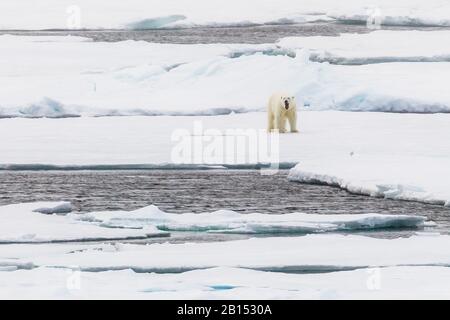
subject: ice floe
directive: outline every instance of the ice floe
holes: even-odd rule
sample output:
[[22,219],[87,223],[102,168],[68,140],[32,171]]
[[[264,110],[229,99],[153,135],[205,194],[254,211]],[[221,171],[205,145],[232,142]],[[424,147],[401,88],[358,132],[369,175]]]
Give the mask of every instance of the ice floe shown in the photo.
[[52,255],[67,255],[77,251],[90,250],[113,250],[111,244],[95,243],[90,243],[79,241],[75,243],[70,242],[46,243],[2,243],[0,246],[0,268],[13,269],[17,270],[22,269],[29,270],[38,267],[31,262],[34,258]]
[[303,161],[291,170],[288,178],[292,181],[329,185],[339,187],[354,193],[390,199],[416,201],[433,204],[444,205],[449,205],[450,197],[448,190],[448,182],[446,178],[450,173],[448,169],[448,159],[431,159],[427,157],[413,157],[414,162],[404,161],[409,157],[401,156],[379,156],[359,155],[354,157],[338,157],[332,160],[330,158],[315,162]]
[[387,2],[382,0],[373,1],[369,4],[361,5],[361,1],[358,6],[355,2],[351,5],[330,9],[328,16],[341,22],[365,24],[370,23],[376,23],[382,25],[415,26],[450,26],[450,21],[449,17],[450,7],[447,1],[438,0],[426,3],[418,1],[407,1],[399,0]]
[[63,242],[103,240],[134,239],[142,239],[154,236],[163,236],[168,234],[151,226],[147,226],[139,230],[105,228],[94,225],[81,223],[75,219],[71,215],[61,216],[59,213],[67,214],[68,208],[68,204],[64,202],[62,203],[33,203],[4,206],[0,207],[0,243],[31,243],[54,242]]
[[0,5],[0,29],[27,30],[50,29],[152,29],[159,28],[209,26],[240,26],[266,24],[287,24],[329,20],[335,19],[339,21],[365,24],[370,17],[375,16],[382,24],[393,25],[431,25],[450,26],[448,15],[450,8],[446,0],[431,0],[426,2],[415,0],[373,0],[369,2],[360,0],[348,0],[339,4],[331,0],[305,0],[301,1],[279,0],[249,0],[244,3],[237,0],[217,0],[211,1],[201,0],[188,4],[184,1],[176,0],[162,2],[154,0],[131,0],[126,3],[117,3],[113,5],[106,1],[70,0],[48,0],[45,6],[39,6],[26,1],[4,0]]
[[[437,45],[439,39],[447,37],[448,31],[408,32],[408,45],[403,48],[396,44],[386,47],[383,41],[401,44],[401,33],[384,31],[366,35],[351,35],[335,38],[287,39],[280,44],[252,45],[197,44],[193,45],[161,44],[132,41],[114,43],[92,42],[79,40],[69,41],[63,36],[60,43],[52,36],[50,42],[36,41],[31,37],[1,36],[0,43],[3,54],[9,58],[0,63],[3,71],[0,77],[0,117],[59,118],[86,116],[165,115],[217,115],[265,110],[267,93],[283,90],[291,92],[297,97],[300,107],[313,110],[335,109],[340,110],[421,113],[450,112],[450,97],[445,85],[450,73],[450,62],[446,62],[450,54],[445,45]],[[381,62],[393,62],[348,67],[318,62],[327,61],[346,64]],[[442,61],[437,63],[412,61]],[[268,74],[277,81],[269,81]],[[429,44],[421,47],[423,41]]]
[[306,37],[291,37],[282,39],[276,44],[286,52],[294,51],[302,48],[310,50],[310,59],[314,61],[325,62],[329,62],[333,64],[356,65],[391,62],[446,62],[450,61],[450,46],[443,39],[450,38],[450,31],[395,31],[380,30],[365,34],[342,34],[337,37],[326,37],[322,36]]
[[44,203],[30,203],[4,206],[0,207],[0,243],[35,243],[58,242],[75,242],[140,239],[159,236],[169,236],[169,231],[214,232],[248,234],[286,234],[295,233],[300,234],[350,230],[389,228],[421,228],[429,224],[424,217],[417,216],[368,214],[358,215],[310,215],[299,213],[271,215],[254,213],[245,215],[230,211],[223,210],[211,213],[197,214],[190,213],[182,214],[172,214],[161,211],[155,205],[133,211],[101,212],[95,212],[80,214],[68,214],[73,209],[69,202],[53,203]]
[[[81,272],[76,269],[39,268],[27,271],[21,270],[0,271],[0,282],[3,289],[0,294],[1,299],[157,299],[310,299],[449,299],[448,288],[450,281],[450,269],[446,267],[395,267],[364,269],[331,273],[311,274],[294,274],[266,272],[237,268],[218,267],[210,269],[191,271],[179,274],[136,273],[130,270],[99,272]],[[17,284],[27,282],[26,286]]]
[[167,243],[143,245],[127,244],[117,245],[111,250],[85,250],[64,255],[57,254],[18,260],[18,262],[30,262],[37,266],[47,266],[60,267],[77,266],[84,271],[98,271],[131,269],[141,272],[178,272],[215,267],[239,267],[267,271],[292,272],[317,272],[350,270],[369,267],[404,266],[450,266],[450,236],[413,236],[409,238],[381,239],[352,235],[320,234],[297,237],[275,237],[208,243],[195,243],[173,244]]
[[316,232],[393,228],[423,228],[426,218],[418,216],[398,215],[364,214],[354,215],[350,214],[346,215],[328,215],[297,213],[281,214],[262,214],[258,213],[242,214],[228,210],[224,210],[208,213],[194,213],[174,214],[163,212],[154,205],[134,211],[95,212],[79,215],[79,219],[84,221],[95,222],[104,227],[121,228],[141,228],[151,224],[161,230],[174,231],[215,232],[253,234],[318,233]]

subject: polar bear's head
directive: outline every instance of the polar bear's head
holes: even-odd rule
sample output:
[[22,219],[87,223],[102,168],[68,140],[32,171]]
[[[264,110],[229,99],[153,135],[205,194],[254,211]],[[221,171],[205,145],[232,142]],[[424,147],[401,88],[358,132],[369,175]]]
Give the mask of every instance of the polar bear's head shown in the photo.
[[294,108],[295,106],[295,97],[293,96],[281,96],[281,106],[285,108],[285,110],[289,110],[290,108]]

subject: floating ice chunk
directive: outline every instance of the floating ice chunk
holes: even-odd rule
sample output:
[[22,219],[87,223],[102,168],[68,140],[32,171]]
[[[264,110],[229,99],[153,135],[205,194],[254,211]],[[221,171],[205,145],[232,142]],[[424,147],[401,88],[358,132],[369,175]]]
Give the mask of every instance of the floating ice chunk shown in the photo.
[[328,215],[299,213],[277,214],[263,214],[257,213],[243,214],[228,210],[220,210],[215,212],[195,214],[194,213],[174,214],[163,212],[154,205],[134,211],[95,212],[79,215],[80,220],[95,222],[102,226],[116,228],[120,227],[129,228],[140,228],[150,225],[154,226],[161,230],[170,231],[188,231],[207,232],[265,234],[278,233],[312,233],[342,230],[353,230],[387,228],[423,228],[426,218],[419,216],[368,214]]
[[[0,207],[0,243],[22,243],[55,242],[90,241],[129,239],[142,239],[157,236],[168,236],[167,232],[157,230],[154,226],[148,225],[138,230],[121,228],[122,229],[105,228],[92,224],[84,223],[75,219],[76,215],[66,214],[69,207],[67,203],[28,203],[23,204],[4,206]],[[65,216],[57,215],[64,212]],[[39,214],[36,210],[46,214]],[[51,213],[57,213],[53,216]]]
[[145,29],[154,29],[163,28],[171,25],[175,23],[186,19],[187,17],[183,15],[170,15],[170,16],[151,18],[133,22],[128,24],[127,27],[130,29],[142,30]]
[[63,202],[59,203],[55,203],[53,206],[41,207],[33,210],[33,212],[36,212],[46,214],[52,214],[65,215],[71,212],[72,212],[72,204],[69,202]]

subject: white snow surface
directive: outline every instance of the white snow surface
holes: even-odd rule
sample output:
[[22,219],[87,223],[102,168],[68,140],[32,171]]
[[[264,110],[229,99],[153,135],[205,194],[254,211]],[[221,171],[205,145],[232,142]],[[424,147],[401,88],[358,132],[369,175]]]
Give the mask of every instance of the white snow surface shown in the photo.
[[[429,113],[450,111],[450,94],[446,87],[450,73],[449,50],[446,40],[449,36],[448,31],[411,32],[379,31],[372,34],[286,39],[277,44],[248,45],[244,44],[199,44],[189,45],[148,43],[141,41],[126,41],[114,43],[94,42],[78,37],[52,37],[0,36],[0,49],[5,58],[0,61],[2,72],[0,76],[0,117],[54,118],[84,116],[154,115],[212,115],[265,110],[268,97],[273,92],[286,90],[297,97],[299,107],[316,110],[331,109],[358,111],[376,111]],[[370,63],[351,67],[315,62],[328,61],[341,64]],[[389,61],[393,63],[372,63]]]
[[59,213],[67,214],[68,204],[64,202],[58,203],[39,202],[2,206],[0,208],[0,243],[28,243],[51,242],[63,242],[122,239],[143,238],[160,235],[166,235],[150,225],[138,230],[105,228],[87,223],[81,223],[70,215],[62,216]]
[[408,238],[379,239],[353,235],[319,234],[296,237],[273,237],[221,242],[172,244],[168,243],[142,245],[130,244],[115,245],[112,250],[98,250],[90,249],[63,255],[59,254],[39,256],[33,258],[16,260],[21,263],[30,262],[37,266],[65,267],[78,266],[81,270],[90,271],[121,270],[130,268],[136,271],[156,272],[176,272],[215,267],[240,267],[268,271],[299,271],[303,272],[348,270],[354,268],[396,266],[450,266],[450,236],[440,235],[419,235]]
[[205,26],[233,26],[240,25],[302,23],[313,21],[328,20],[334,19],[362,23],[366,23],[368,16],[375,16],[384,24],[409,25],[437,25],[446,26],[450,25],[449,18],[450,6],[446,0],[430,0],[425,2],[420,0],[347,0],[339,4],[331,0],[304,0],[300,1],[280,0],[249,0],[244,2],[236,0],[198,0],[192,3],[180,0],[159,1],[155,0],[130,0],[125,3],[119,2],[114,3],[104,0],[91,1],[85,0],[48,0],[43,4],[30,0],[3,0],[0,5],[0,29],[28,29],[32,30],[43,29],[140,29]]
[[[236,268],[219,267],[202,270],[197,270],[176,274],[136,273],[130,270],[98,272],[80,272],[74,269],[39,268],[28,271],[20,270],[10,272],[0,271],[0,284],[3,289],[0,293],[1,299],[183,299],[309,299],[449,299],[450,269],[446,267],[392,267],[376,269],[366,269],[318,274],[295,274],[266,272]],[[72,278],[77,281],[68,281]]]
[[379,30],[364,34],[342,34],[338,37],[313,36],[311,37],[289,37],[280,39],[277,43],[278,46],[287,52],[302,49],[308,49],[310,52],[310,59],[322,62],[329,62],[335,64],[355,65],[388,62],[437,62],[450,61],[450,44],[442,39],[450,39],[450,32],[446,30],[438,31],[397,31]]
[[431,1],[426,3],[418,1],[390,1],[389,4],[383,1],[375,1],[366,2],[366,7],[361,6],[359,7],[355,6],[351,7],[345,5],[339,8],[332,9],[327,16],[342,22],[346,22],[366,24],[368,20],[371,21],[376,21],[383,25],[418,26],[450,26],[450,21],[449,16],[450,6],[447,1]]
[[[447,177],[449,173],[448,166],[448,159],[434,159],[426,157],[389,156],[359,155],[361,156],[346,156],[334,159],[328,158],[314,162],[310,161],[303,161],[290,171],[288,180],[307,183],[313,183],[336,186],[354,193],[390,199],[417,201],[434,204],[449,206],[450,202]],[[415,161],[410,163],[407,161]]]
[[[309,235],[301,237],[263,238],[226,242],[172,244],[168,243],[144,245],[130,244],[0,244],[0,274],[1,298],[8,299],[204,299],[412,299],[448,299],[449,271],[449,253],[450,236],[421,233],[410,238],[380,239],[358,236],[346,236],[334,234]],[[301,271],[307,274],[295,274],[288,271]],[[313,273],[319,271],[326,273]]]
[[369,229],[390,228],[419,228],[424,227],[426,218],[418,216],[398,215],[365,214],[353,215],[326,215],[298,213],[280,214],[262,214],[258,213],[242,214],[229,210],[222,210],[214,212],[194,214],[195,213],[174,214],[163,212],[155,206],[151,206],[132,211],[95,212],[79,215],[79,220],[97,222],[100,226],[111,227],[118,227],[139,228],[149,225],[154,226],[161,230],[172,231],[184,231],[261,234],[268,233],[306,233]]

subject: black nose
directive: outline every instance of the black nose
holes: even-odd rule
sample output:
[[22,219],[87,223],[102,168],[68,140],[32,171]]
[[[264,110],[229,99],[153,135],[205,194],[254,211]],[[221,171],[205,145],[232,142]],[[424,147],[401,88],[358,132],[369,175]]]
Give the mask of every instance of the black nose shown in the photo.
[[286,111],[289,107],[289,103],[286,99],[284,102],[285,106]]

